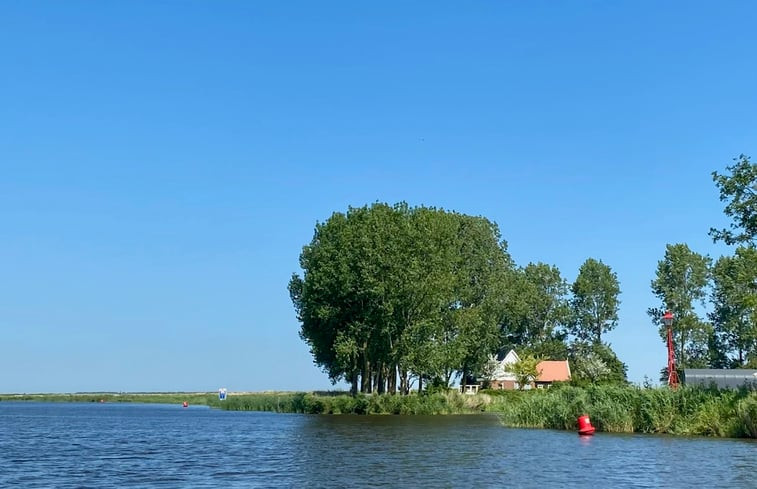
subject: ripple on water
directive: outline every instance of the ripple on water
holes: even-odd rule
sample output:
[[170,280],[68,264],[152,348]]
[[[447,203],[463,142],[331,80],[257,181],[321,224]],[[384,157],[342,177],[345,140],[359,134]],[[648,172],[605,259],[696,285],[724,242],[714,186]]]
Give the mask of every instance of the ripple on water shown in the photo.
[[320,416],[261,413],[236,413],[165,406],[136,405],[0,403],[0,487],[55,488],[119,487],[123,488],[204,487],[435,487],[754,487],[757,470],[757,444],[751,441],[680,438],[643,435],[599,435],[581,438],[574,433],[545,430],[504,429],[493,416],[374,416]]

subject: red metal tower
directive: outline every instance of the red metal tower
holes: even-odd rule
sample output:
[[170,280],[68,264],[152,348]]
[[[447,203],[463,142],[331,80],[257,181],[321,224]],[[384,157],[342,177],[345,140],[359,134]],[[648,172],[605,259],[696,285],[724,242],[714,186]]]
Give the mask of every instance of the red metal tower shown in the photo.
[[667,328],[667,338],[668,358],[668,362],[667,366],[668,370],[668,384],[672,389],[676,389],[679,383],[679,379],[675,365],[675,357],[674,353],[672,329],[673,315],[669,310],[662,316],[663,321]]

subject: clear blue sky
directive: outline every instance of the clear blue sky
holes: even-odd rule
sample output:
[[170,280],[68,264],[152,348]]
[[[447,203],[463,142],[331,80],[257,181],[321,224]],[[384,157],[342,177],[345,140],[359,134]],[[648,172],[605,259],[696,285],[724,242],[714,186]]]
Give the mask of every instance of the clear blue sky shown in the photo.
[[556,265],[570,282],[588,256],[603,260],[617,272],[622,290],[619,327],[607,336],[635,381],[658,376],[666,351],[644,310],[656,304],[649,285],[666,243],[684,242],[697,251],[717,256],[729,250],[712,244],[707,229],[727,224],[710,173],[723,170],[738,153],[757,155],[757,6],[752,2],[376,2],[255,2],[128,1],[2,2],[0,8],[0,392],[207,390],[319,389],[330,387],[301,340],[286,286],[315,224],[335,211],[379,201],[430,205],[488,217],[498,223],[518,265],[537,260]]

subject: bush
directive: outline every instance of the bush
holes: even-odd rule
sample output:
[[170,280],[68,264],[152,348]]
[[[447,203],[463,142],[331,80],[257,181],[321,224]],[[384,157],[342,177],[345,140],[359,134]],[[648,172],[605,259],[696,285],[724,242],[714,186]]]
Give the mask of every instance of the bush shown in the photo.
[[675,392],[668,389],[660,388],[656,389],[645,389],[640,391],[640,398],[639,409],[635,424],[635,431],[650,433],[670,433],[677,415],[677,410],[674,396]]
[[736,406],[737,421],[742,436],[746,437],[757,438],[757,393],[753,393],[738,402]]

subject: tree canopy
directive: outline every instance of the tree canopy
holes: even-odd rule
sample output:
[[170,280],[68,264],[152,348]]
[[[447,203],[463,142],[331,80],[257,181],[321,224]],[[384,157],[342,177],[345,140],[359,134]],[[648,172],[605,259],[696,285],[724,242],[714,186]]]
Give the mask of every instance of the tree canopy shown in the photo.
[[[299,256],[303,275],[293,274],[288,287],[301,326],[300,335],[309,346],[315,362],[335,381],[351,382],[353,392],[408,392],[412,381],[447,386],[453,377],[473,378],[485,372],[492,354],[515,348],[528,358],[571,359],[577,377],[586,381],[625,381],[626,368],[602,337],[617,326],[620,288],[617,276],[605,263],[590,257],[583,263],[574,282],[569,285],[556,266],[538,262],[516,267],[496,224],[485,218],[432,208],[378,203],[335,213],[323,223],[317,223],[313,238]],[[667,334],[661,319],[666,309],[674,312],[674,341],[678,367],[724,367],[757,366],[757,166],[746,155],[740,155],[725,173],[711,173],[732,223],[725,229],[710,228],[712,239],[738,246],[733,256],[724,256],[715,261],[692,250],[684,243],[666,245],[664,258],[658,262],[651,288],[659,303],[647,311],[664,342]],[[708,299],[713,308],[706,313]]]
[[710,234],[715,242],[721,240],[730,245],[737,244],[746,244],[754,246],[757,235],[757,164],[751,162],[749,157],[743,154],[734,159],[735,163],[726,168],[731,174],[720,174],[716,172],[712,172],[713,179],[720,192],[720,201],[727,202],[724,213],[733,220],[728,229],[721,229],[711,228]]
[[617,326],[620,288],[617,276],[610,267],[599,261],[589,257],[580,268],[578,276],[571,289],[573,294],[571,304],[573,315],[572,332],[579,340],[591,340],[597,343],[601,343],[601,335]]
[[[447,386],[454,377],[475,378],[485,374],[491,355],[515,347],[529,357],[567,359],[571,350],[566,340],[571,319],[570,287],[556,266],[533,262],[522,268],[516,267],[496,224],[487,219],[429,207],[410,207],[404,203],[393,205],[378,203],[335,213],[324,222],[316,224],[314,235],[299,257],[303,275],[293,274],[288,287],[301,326],[299,335],[309,346],[315,363],[325,371],[333,382],[345,381],[351,384],[353,392],[408,392],[413,382]],[[586,261],[600,270],[593,278],[586,271],[575,289],[588,298],[593,282],[598,289],[608,282],[611,296],[614,276],[602,262]],[[603,320],[595,339],[614,325],[611,298],[601,298],[611,304],[601,312]],[[614,355],[597,357],[598,361],[617,359]]]
[[702,320],[696,308],[697,304],[704,305],[706,298],[706,288],[708,284],[711,259],[693,251],[685,244],[667,245],[664,259],[658,262],[656,277],[651,284],[653,293],[662,302],[659,307],[649,309],[648,313],[658,326],[660,337],[666,340],[667,330],[662,321],[662,316],[666,310],[670,310],[675,316],[674,340],[677,351],[676,356],[678,364],[681,368],[702,367],[706,366],[708,353],[706,347],[711,331],[710,325]]
[[[678,367],[705,367],[722,368],[757,367],[757,251],[755,240],[757,233],[757,165],[742,153],[722,174],[716,171],[712,173],[713,180],[720,193],[720,200],[727,203],[723,212],[733,220],[727,229],[711,228],[709,234],[715,241],[738,246],[732,256],[720,256],[713,265],[711,258],[694,253],[685,244],[667,245],[664,261],[658,263],[657,274],[651,289],[661,301],[661,306],[648,309],[648,313],[658,327],[662,338],[665,339],[665,329],[660,320],[666,308],[674,313],[673,330]],[[700,314],[706,307],[708,298],[712,308],[706,315]]]
[[333,381],[344,380],[352,384],[353,391],[396,391],[395,379],[400,378],[400,392],[408,392],[411,375],[421,383],[426,379],[448,383],[453,375],[464,375],[482,369],[490,353],[497,347],[503,298],[513,264],[496,225],[487,219],[426,207],[411,208],[403,203],[393,206],[378,204],[350,209],[345,213],[334,213],[326,222],[317,224],[312,242],[304,247],[300,259],[303,276],[293,275],[288,286],[301,326],[301,336],[309,345],[316,364],[322,367]]
[[714,308],[710,315],[715,335],[713,339],[713,365],[720,367],[740,367],[750,362],[757,365],[757,249],[750,247],[739,247],[733,256],[725,256],[718,259],[712,269],[713,284],[712,301]]

